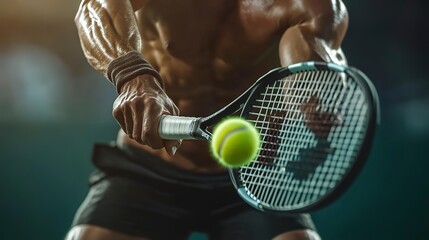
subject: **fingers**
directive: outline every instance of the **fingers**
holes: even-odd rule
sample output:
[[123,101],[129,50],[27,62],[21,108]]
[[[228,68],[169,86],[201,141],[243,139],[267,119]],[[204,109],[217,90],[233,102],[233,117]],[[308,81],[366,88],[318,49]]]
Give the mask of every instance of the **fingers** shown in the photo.
[[174,155],[181,143],[181,141],[166,141],[160,138],[158,132],[159,121],[162,115],[166,114],[171,115],[177,115],[179,111],[172,101],[159,101],[155,98],[131,97],[127,97],[120,95],[115,101],[113,107],[113,115],[125,133],[131,138],[141,144],[150,146],[154,149],[159,149],[165,147],[168,154]]
[[131,138],[141,143],[140,137],[141,139],[142,124],[141,117],[136,108],[139,104],[134,101],[125,99],[122,95],[119,95],[115,101],[113,105],[113,109],[112,113],[114,117],[124,132]]
[[120,98],[118,98],[114,101],[112,114],[114,118],[118,123],[123,131],[126,133],[126,129],[124,110],[123,112],[124,107]]
[[174,156],[178,148],[180,147],[182,140],[164,140],[165,149],[167,153],[171,156]]
[[[133,100],[131,100],[128,105],[131,113],[126,115],[129,117],[129,121],[127,121],[127,133],[130,137],[138,142],[143,144],[150,145],[149,143],[145,141],[145,137],[143,133],[144,126],[143,123],[143,115],[142,111],[143,107],[143,103],[137,99]],[[130,127],[128,126],[131,125]]]
[[134,120],[134,112],[132,108],[131,110],[131,107],[127,105],[126,104],[123,108],[123,113],[125,125],[124,131],[132,138],[134,138],[133,134]]

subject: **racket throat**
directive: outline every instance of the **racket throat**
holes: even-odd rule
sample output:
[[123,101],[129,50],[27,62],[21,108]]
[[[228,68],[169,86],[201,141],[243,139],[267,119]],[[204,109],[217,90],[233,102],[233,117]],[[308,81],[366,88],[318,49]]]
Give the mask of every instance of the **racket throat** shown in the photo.
[[198,127],[192,135],[195,139],[201,140],[205,140],[210,141],[212,137],[211,133],[209,133],[209,132]]

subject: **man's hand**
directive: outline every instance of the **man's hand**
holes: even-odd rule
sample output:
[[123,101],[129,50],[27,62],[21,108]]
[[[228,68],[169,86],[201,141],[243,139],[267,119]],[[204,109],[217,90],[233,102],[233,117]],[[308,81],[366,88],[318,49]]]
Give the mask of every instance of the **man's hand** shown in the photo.
[[166,94],[156,79],[150,75],[141,75],[123,85],[120,91],[120,95],[115,99],[113,106],[113,115],[123,130],[129,137],[142,144],[147,145],[155,149],[165,148],[168,154],[174,155],[181,142],[180,140],[164,140],[159,137],[158,132],[159,123],[161,115],[178,115],[179,111],[177,106],[173,102]]

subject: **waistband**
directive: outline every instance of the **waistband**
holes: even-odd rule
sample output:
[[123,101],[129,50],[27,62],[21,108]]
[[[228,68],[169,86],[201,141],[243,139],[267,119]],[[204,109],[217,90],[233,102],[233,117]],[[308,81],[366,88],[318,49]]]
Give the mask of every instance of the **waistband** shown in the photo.
[[108,172],[112,172],[124,175],[131,175],[145,178],[149,178],[165,182],[188,186],[193,186],[207,188],[228,186],[232,185],[228,172],[220,173],[206,173],[194,172],[180,168],[165,161],[160,158],[141,149],[128,144],[118,145],[113,143],[109,144],[95,144],[93,152],[93,164],[100,169]]

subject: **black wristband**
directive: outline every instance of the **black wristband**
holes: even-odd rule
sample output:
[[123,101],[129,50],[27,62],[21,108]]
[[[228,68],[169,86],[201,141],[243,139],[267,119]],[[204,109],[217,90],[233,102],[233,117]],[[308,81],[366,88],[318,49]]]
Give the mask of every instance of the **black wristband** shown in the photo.
[[120,93],[121,87],[127,82],[131,80],[140,75],[149,74],[156,78],[164,89],[164,85],[162,79],[159,73],[144,59],[140,53],[136,52],[130,52],[112,61],[108,66],[106,75],[109,80],[115,85],[118,93]]

